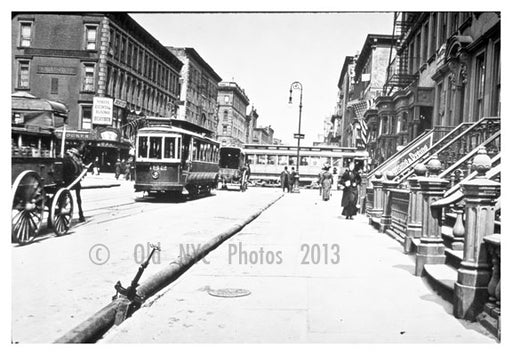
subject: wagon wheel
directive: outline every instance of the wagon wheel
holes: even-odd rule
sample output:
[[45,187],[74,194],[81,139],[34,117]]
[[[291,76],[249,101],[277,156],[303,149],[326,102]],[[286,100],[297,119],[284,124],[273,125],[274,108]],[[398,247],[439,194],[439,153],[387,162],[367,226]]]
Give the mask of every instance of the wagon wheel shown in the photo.
[[12,241],[21,244],[25,244],[33,240],[39,231],[42,223],[45,201],[45,192],[42,180],[38,174],[34,171],[23,171],[16,179],[12,187]]
[[62,188],[57,191],[53,198],[50,209],[50,214],[49,219],[51,223],[51,227],[58,236],[65,234],[70,228],[73,214],[73,199],[70,191],[66,188]]

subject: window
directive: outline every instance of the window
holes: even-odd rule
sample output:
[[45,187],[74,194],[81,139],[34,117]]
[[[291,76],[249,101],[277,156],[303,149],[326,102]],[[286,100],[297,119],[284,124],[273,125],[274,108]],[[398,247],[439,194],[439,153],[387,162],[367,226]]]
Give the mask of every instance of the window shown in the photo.
[[267,165],[274,165],[276,164],[276,160],[277,160],[275,155],[268,155],[267,158]]
[[497,116],[501,116],[501,90],[500,92],[501,84],[501,71],[500,48],[500,44],[499,42],[494,45],[494,72],[493,76],[494,76],[493,80],[494,88],[492,110],[492,115]]
[[287,165],[288,163],[288,156],[283,155],[279,155],[281,156],[278,156],[278,165]]
[[447,19],[448,13],[444,12],[440,12],[439,14],[440,28],[439,39],[440,37],[440,46],[446,41],[447,37]]
[[162,157],[162,151],[161,147],[162,143],[162,137],[150,137],[149,142],[149,158],[152,159],[161,159]]
[[172,159],[177,158],[176,153],[176,138],[172,137],[165,137],[164,140],[164,158],[167,159]]
[[114,57],[115,59],[119,59],[119,54],[120,38],[120,34],[116,33],[115,35],[114,50]]
[[300,165],[303,166],[307,166],[309,161],[309,157],[300,157]]
[[148,148],[148,137],[139,137],[138,152],[138,157],[141,158],[147,158]]
[[20,47],[29,47],[31,46],[32,32],[32,23],[30,22],[24,22],[20,23]]
[[86,25],[85,29],[86,45],[86,49],[89,50],[96,50],[97,29],[97,26]]
[[415,50],[414,66],[413,71],[416,72],[419,70],[420,62],[419,64],[421,52],[421,35],[419,32],[416,37],[415,44],[414,46]]
[[51,86],[50,93],[53,94],[58,94],[58,82],[59,84],[58,78],[51,78]]
[[124,63],[126,60],[125,52],[126,50],[126,39],[124,38],[122,38],[120,46],[120,61]]
[[83,105],[85,106],[81,106],[81,123],[82,129],[92,129],[92,106],[87,106]]
[[266,155],[258,154],[257,156],[257,160],[256,164],[263,165],[267,164],[266,163]]
[[29,78],[30,68],[29,61],[20,61],[18,64],[18,88],[22,88],[27,89],[29,88]]
[[222,128],[222,134],[227,135],[228,131],[228,127],[227,125],[223,125]]
[[459,14],[458,12],[454,12],[453,14],[452,12],[452,19],[451,23],[450,34],[452,34],[456,32],[458,30]]
[[475,120],[481,119],[484,115],[484,104],[485,82],[485,53],[482,53],[476,57],[475,82],[475,96],[476,94],[475,103],[475,116],[476,114]]
[[230,101],[230,99],[228,95],[225,95],[224,98],[225,103],[228,104]]
[[429,22],[426,22],[423,27],[423,31],[422,54],[421,63],[423,63],[427,61],[428,55],[429,32]]
[[127,53],[127,57],[126,61],[127,65],[132,66],[133,66],[132,59],[132,54],[133,48],[131,42],[128,45]]
[[94,64],[84,64],[83,71],[83,91],[92,92],[94,91],[94,80],[95,68]]
[[434,13],[431,20],[432,25],[432,29],[430,39],[430,51],[428,55],[428,59],[429,58],[436,53],[437,45],[437,18],[438,14]]

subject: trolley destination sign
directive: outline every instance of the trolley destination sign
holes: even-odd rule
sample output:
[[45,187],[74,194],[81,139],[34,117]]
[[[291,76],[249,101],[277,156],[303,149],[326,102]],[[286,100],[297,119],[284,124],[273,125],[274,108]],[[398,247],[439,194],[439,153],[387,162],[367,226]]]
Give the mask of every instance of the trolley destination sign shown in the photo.
[[295,133],[294,135],[294,139],[303,139],[305,138],[305,134],[303,134]]

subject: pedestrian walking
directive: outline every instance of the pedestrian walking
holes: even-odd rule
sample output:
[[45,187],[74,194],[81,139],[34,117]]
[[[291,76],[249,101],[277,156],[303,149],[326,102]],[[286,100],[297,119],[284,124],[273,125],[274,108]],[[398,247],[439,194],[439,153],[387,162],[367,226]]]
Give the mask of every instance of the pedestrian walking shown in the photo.
[[354,170],[354,164],[355,163],[351,162],[348,169],[342,174],[341,180],[343,187],[343,192],[341,204],[343,208],[342,215],[346,216],[346,219],[353,219],[353,215],[357,214],[357,203],[358,191],[357,187],[361,182],[361,178],[359,174]]
[[290,179],[290,186],[291,192],[294,192],[296,188],[297,180],[297,172],[296,172],[294,167],[291,168]]
[[[67,186],[73,182],[82,172],[85,166],[82,161],[80,151],[76,148],[71,148],[66,151],[66,154],[63,160],[63,176],[64,184]],[[83,212],[81,196],[81,184],[79,180],[71,189],[75,191],[76,198],[79,211],[79,221],[84,223],[85,219]]]
[[124,176],[125,180],[129,180],[130,179],[131,169],[131,164],[130,160],[128,160],[125,165]]
[[133,156],[130,161],[130,180],[134,181],[135,179],[135,162]]
[[94,161],[93,162],[93,175],[99,175],[100,171],[100,166],[99,168],[100,163],[99,161],[99,157],[96,157]]
[[290,192],[290,177],[287,166],[285,166],[283,171],[282,171],[280,176],[281,186],[283,190],[284,193],[286,188],[286,192]]
[[330,166],[326,164],[323,168],[323,172],[320,179],[320,184],[322,188],[322,197],[323,201],[328,201],[330,198],[331,193],[331,189],[333,182],[333,176],[330,171]]
[[118,179],[121,173],[121,163],[120,159],[117,159],[116,163],[115,164],[115,178]]

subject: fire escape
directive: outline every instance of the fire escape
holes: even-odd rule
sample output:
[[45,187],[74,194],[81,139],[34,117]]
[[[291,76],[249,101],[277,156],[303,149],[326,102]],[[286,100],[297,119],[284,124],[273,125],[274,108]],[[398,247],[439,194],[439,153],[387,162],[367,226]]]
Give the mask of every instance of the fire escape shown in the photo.
[[[386,82],[383,88],[384,93],[387,97],[397,90],[405,89],[407,87],[418,78],[418,74],[411,74],[409,59],[410,59],[408,42],[406,40],[409,33],[420,13],[408,12],[395,12],[394,16],[393,35],[392,47],[391,47],[388,67],[387,72]],[[396,53],[394,58],[392,58],[393,48],[396,45]]]

